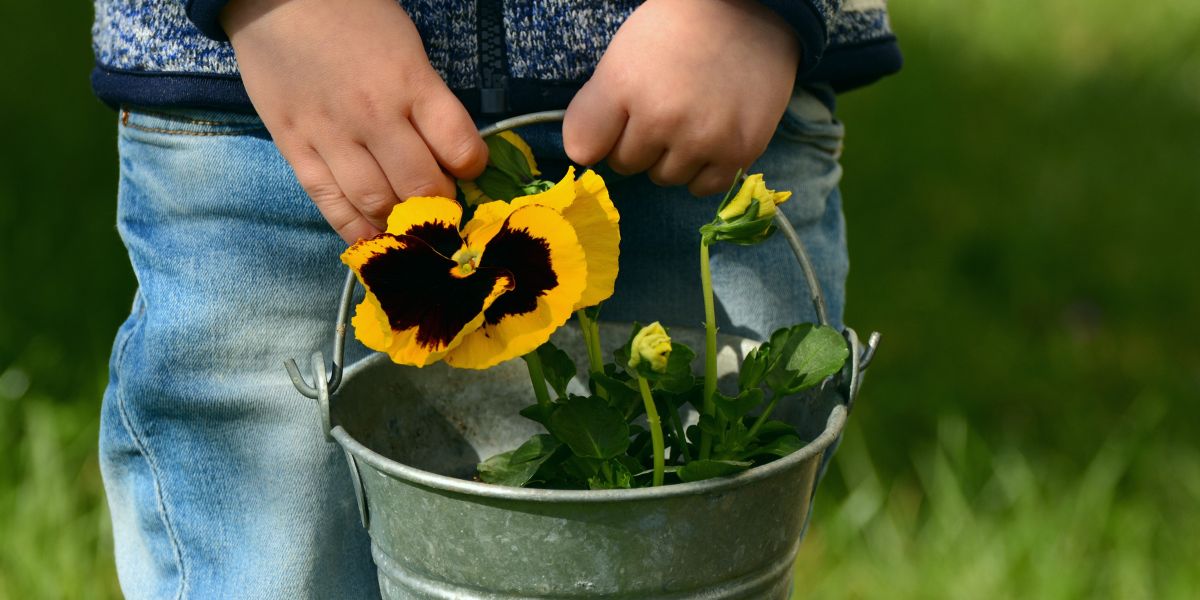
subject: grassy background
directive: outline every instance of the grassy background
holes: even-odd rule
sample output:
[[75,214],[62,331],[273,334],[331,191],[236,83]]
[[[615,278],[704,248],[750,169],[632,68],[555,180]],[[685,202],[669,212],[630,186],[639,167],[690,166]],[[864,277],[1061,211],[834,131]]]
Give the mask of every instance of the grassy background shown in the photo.
[[[829,478],[818,497],[817,518],[798,560],[800,597],[925,598],[1195,598],[1200,589],[1200,448],[1194,440],[1200,419],[1200,278],[1195,277],[1200,201],[1200,5],[1190,0],[1162,0],[1137,6],[1115,0],[1009,0],[989,3],[903,0],[892,8],[909,62],[903,75],[842,98],[841,116],[848,126],[845,191],[853,264],[847,322],[886,333],[884,345]],[[117,598],[109,529],[96,458],[97,417],[109,344],[132,298],[133,279],[115,231],[115,115],[93,100],[87,87],[89,7],[85,4],[3,3],[0,20],[11,25],[0,42],[0,78],[11,92],[0,96],[6,142],[0,154],[0,598]]]

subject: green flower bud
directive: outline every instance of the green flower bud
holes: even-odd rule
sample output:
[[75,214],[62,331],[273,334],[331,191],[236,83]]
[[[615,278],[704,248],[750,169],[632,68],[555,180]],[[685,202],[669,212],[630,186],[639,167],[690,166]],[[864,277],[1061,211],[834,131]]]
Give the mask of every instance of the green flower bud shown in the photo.
[[774,232],[774,218],[778,205],[791,198],[791,191],[775,191],[767,188],[761,173],[746,177],[737,193],[725,201],[720,207],[716,218],[710,223],[700,229],[706,243],[725,241],[744,245],[755,244],[764,240]]

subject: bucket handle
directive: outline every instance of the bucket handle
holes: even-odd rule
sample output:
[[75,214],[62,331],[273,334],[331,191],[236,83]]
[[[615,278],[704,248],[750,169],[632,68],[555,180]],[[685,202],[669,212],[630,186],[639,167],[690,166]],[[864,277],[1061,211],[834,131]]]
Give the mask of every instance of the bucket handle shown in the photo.
[[[333,441],[330,433],[332,428],[329,400],[341,385],[344,365],[345,340],[352,300],[357,283],[354,273],[348,270],[338,309],[338,319],[334,333],[333,359],[326,378],[324,356],[319,350],[311,356],[314,379],[314,385],[309,385],[299,370],[296,361],[290,358],[285,361],[285,367],[295,388],[303,395],[319,401],[323,428],[327,440]],[[806,248],[783,211],[776,211],[774,220],[793,252],[804,275],[818,320],[823,325],[829,325],[826,304],[816,272]],[[872,360],[881,338],[879,332],[872,332],[864,347],[853,329],[846,327],[844,333],[850,348],[850,360],[846,370],[849,375],[843,379],[843,395],[847,408],[851,407],[861,385],[862,377]],[[480,129],[481,137],[534,124],[561,122],[566,112],[562,110],[531,113],[506,119]]]

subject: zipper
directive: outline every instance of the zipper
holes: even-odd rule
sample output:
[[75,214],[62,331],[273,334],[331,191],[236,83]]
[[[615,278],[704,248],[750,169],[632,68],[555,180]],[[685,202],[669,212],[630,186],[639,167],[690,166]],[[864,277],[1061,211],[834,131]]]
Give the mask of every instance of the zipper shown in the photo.
[[508,98],[508,75],[503,0],[478,0],[476,6],[480,80],[480,113],[486,115],[495,115],[509,113]]

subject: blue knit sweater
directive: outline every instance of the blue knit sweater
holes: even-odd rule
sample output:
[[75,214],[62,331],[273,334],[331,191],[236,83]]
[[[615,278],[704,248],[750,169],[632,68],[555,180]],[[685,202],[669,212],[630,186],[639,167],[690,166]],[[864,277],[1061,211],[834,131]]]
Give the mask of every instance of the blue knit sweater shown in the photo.
[[[613,34],[641,0],[399,0],[419,29],[432,65],[474,114],[497,115],[565,107],[576,90],[588,79]],[[97,63],[91,79],[96,94],[109,105],[130,104],[154,107],[204,107],[238,110],[252,110],[239,76],[233,51],[217,19],[227,0],[94,0],[93,45]],[[885,0],[760,0],[795,28],[803,48],[799,82],[830,82],[837,91],[864,85],[899,69],[902,61],[889,25]]]

